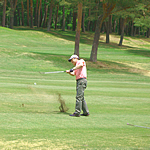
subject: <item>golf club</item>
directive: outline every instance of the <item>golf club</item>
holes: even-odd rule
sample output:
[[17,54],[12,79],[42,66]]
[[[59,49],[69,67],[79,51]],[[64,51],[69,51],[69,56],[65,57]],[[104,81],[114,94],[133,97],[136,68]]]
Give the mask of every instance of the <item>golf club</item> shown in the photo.
[[55,71],[53,72],[38,72],[41,74],[45,74],[58,73],[62,73],[67,71]]
[[127,123],[127,125],[138,127],[150,129],[150,127],[147,127],[135,125]]

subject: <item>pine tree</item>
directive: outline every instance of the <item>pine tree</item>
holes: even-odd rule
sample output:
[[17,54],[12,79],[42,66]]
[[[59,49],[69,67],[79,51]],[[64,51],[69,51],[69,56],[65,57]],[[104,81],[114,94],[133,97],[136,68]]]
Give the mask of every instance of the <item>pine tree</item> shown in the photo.
[[7,0],[4,0],[3,5],[3,13],[2,26],[5,27],[5,23],[6,13],[6,8]]

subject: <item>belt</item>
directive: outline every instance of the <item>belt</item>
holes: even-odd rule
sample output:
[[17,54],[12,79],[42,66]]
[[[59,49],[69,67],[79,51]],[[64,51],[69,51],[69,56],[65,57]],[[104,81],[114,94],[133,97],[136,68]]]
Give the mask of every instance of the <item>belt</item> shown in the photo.
[[85,78],[80,78],[75,81],[78,81],[83,79],[87,79]]

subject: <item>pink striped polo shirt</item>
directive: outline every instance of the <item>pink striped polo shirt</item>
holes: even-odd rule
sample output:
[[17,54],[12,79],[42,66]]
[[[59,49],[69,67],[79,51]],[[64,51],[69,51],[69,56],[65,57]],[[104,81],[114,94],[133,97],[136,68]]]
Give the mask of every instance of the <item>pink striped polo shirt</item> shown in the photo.
[[74,71],[74,73],[76,76],[76,80],[82,78],[87,78],[87,74],[86,65],[85,61],[82,59],[81,59],[77,61],[76,66],[81,65],[79,64],[83,64],[83,68],[82,66],[81,68]]

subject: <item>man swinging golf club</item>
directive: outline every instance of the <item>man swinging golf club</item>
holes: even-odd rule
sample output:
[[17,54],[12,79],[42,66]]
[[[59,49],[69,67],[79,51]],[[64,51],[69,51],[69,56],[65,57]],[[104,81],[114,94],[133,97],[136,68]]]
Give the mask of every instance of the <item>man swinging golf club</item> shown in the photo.
[[72,115],[71,113],[70,116],[80,117],[81,109],[82,111],[83,109],[83,114],[81,114],[81,116],[89,116],[89,111],[86,103],[84,97],[84,90],[86,89],[87,85],[87,77],[86,64],[84,60],[82,59],[79,60],[79,57],[76,55],[72,55],[69,59],[68,61],[72,63],[75,67],[69,70],[66,70],[66,74],[67,73],[73,76],[76,76],[77,85],[76,86],[76,102],[75,111]]

